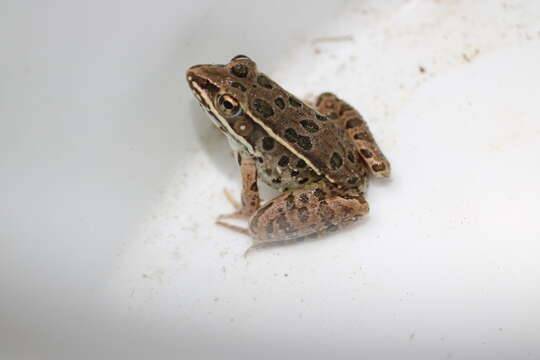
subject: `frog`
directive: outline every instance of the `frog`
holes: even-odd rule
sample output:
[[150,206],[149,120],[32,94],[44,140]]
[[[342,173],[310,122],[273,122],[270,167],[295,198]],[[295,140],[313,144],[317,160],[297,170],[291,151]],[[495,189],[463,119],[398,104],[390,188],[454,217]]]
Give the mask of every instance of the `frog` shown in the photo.
[[[346,225],[354,222],[369,213],[369,205],[365,198],[369,177],[389,177],[391,172],[390,164],[380,148],[362,115],[345,101],[330,92],[320,94],[314,103],[301,100],[259,70],[254,60],[244,55],[237,55],[226,64],[206,64],[191,66],[186,73],[187,82],[199,104],[214,124],[228,139],[240,169],[242,184],[241,201],[237,202],[227,191],[227,197],[236,211],[218,217],[217,224],[252,237],[251,249],[316,238],[322,234],[333,232]],[[278,191],[279,195],[263,204],[259,193],[259,180]],[[231,224],[229,219],[246,219],[248,226],[244,227]]]

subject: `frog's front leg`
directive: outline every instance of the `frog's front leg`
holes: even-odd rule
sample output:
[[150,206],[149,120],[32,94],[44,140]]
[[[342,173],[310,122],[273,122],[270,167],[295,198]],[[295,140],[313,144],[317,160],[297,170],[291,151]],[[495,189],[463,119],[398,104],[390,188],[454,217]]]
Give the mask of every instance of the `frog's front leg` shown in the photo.
[[229,200],[233,205],[237,211],[231,214],[226,215],[222,215],[218,218],[218,222],[223,219],[232,218],[247,218],[254,214],[260,206],[260,199],[257,181],[257,171],[255,158],[244,152],[237,152],[237,160],[240,167],[240,171],[242,180],[242,186],[241,205],[236,203],[232,197],[226,193]]
[[389,177],[391,171],[389,162],[384,155],[377,144],[367,124],[359,112],[354,109],[347,103],[331,93],[323,93],[317,98],[316,107],[318,111],[333,118],[341,128],[345,130],[351,140],[355,145],[370,171],[374,176],[381,177]]
[[249,232],[253,239],[253,248],[315,236],[320,233],[327,231],[334,231],[342,225],[356,220],[369,211],[368,205],[362,195],[358,194],[351,196],[327,189],[327,187],[315,185],[311,188],[288,191],[272,200],[259,209],[250,220]]

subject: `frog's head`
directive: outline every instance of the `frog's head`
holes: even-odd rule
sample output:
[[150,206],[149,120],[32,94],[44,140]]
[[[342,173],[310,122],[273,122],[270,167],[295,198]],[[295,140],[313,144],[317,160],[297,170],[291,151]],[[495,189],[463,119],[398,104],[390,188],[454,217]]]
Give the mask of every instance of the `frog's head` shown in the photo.
[[197,65],[187,69],[186,78],[188,83],[195,96],[203,109],[207,111],[215,125],[230,137],[249,148],[249,146],[244,139],[252,129],[251,121],[246,113],[249,89],[256,76],[256,64],[249,57],[242,55],[237,55],[226,65]]

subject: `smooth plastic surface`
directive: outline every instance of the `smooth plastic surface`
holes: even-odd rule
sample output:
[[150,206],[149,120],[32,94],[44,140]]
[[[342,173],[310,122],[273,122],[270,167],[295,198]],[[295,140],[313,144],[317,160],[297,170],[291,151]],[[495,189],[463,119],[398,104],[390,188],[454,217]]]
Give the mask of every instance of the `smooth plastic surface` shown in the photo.
[[[25,1],[0,3],[0,152],[0,359],[290,359],[446,359],[531,359],[540,357],[540,267],[538,260],[540,233],[540,106],[540,6],[537,1],[288,1],[281,3],[242,1],[153,2],[113,1]],[[322,91],[334,91],[362,111],[394,168],[391,181],[372,181],[367,197],[372,209],[370,215],[348,229],[317,241],[259,251],[243,258],[250,239],[213,225],[216,217],[231,210],[222,193],[224,187],[239,195],[239,176],[226,142],[196,104],[183,78],[186,67],[202,62],[224,63],[239,52],[254,58],[260,68],[300,97],[312,99]]]

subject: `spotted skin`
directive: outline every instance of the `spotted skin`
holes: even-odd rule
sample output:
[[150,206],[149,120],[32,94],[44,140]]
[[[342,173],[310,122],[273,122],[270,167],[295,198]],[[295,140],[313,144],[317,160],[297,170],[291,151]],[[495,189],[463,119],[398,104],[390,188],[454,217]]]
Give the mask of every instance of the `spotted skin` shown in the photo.
[[361,115],[355,109],[332,93],[323,93],[317,98],[316,105],[317,110],[333,119],[337,123],[340,128],[344,129],[350,139],[355,145],[360,155],[366,164],[371,174],[377,177],[386,177],[390,176],[391,170],[390,164],[378,146],[367,124]]
[[[218,223],[231,229],[253,237],[253,248],[317,237],[323,233],[332,232],[366,214],[370,208],[364,198],[369,173],[375,176],[390,176],[390,165],[380,150],[364,120],[358,112],[331,93],[322,94],[314,105],[300,100],[258,70],[256,64],[246,56],[241,55],[234,58],[226,65],[199,65],[191,67],[186,74],[188,83],[198,101],[214,123],[227,137],[237,155],[242,177],[242,205],[238,204],[236,213],[219,217]],[[261,205],[257,180],[262,181],[281,192],[279,196]],[[248,227],[244,228],[226,223],[223,219],[236,217],[248,218]]]
[[311,185],[308,189],[299,189],[286,192],[267,203],[256,212],[249,222],[249,231],[254,239],[253,246],[268,245],[275,242],[282,242],[291,241],[326,232],[331,232],[348,223],[355,221],[360,217],[368,213],[369,207],[362,194],[348,195],[336,191],[323,182]]

